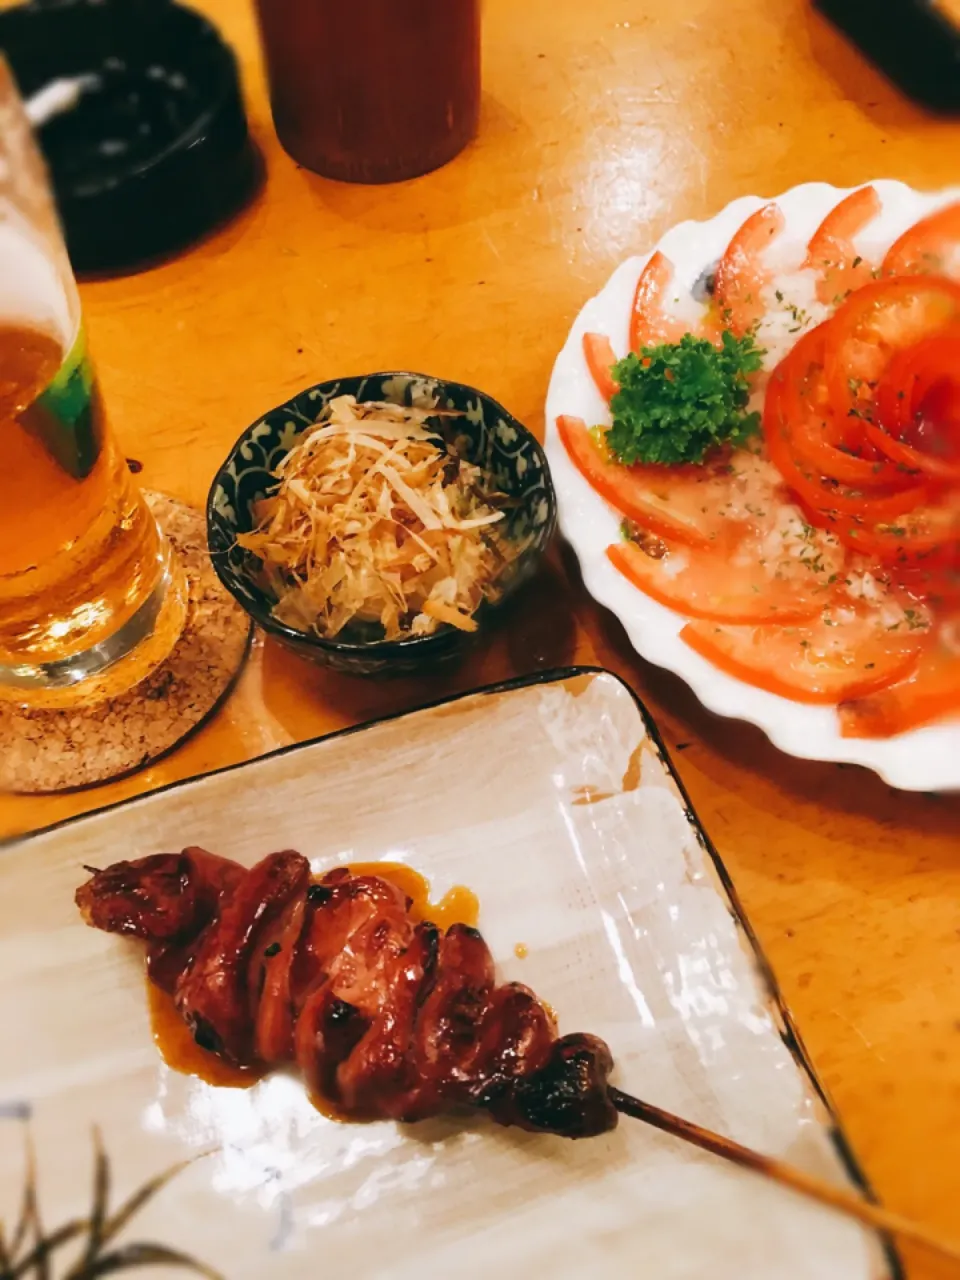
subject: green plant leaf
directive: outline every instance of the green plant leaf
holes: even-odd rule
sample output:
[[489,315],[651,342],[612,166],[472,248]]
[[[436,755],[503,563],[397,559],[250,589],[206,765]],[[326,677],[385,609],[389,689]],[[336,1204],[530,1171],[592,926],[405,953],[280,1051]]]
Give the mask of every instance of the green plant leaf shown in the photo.
[[38,1277],[49,1277],[49,1260],[52,1253],[63,1245],[83,1234],[89,1226],[87,1220],[76,1219],[55,1230],[49,1235],[43,1234],[41,1229],[32,1249],[8,1271],[0,1272],[0,1280],[19,1280],[33,1270]]
[[[103,1238],[103,1231],[109,1208],[110,1176],[109,1162],[103,1147],[101,1133],[99,1127],[94,1127],[94,1167],[93,1204],[90,1217],[87,1245],[81,1260],[77,1266],[81,1267],[95,1259],[100,1250]],[[69,1274],[78,1269],[74,1267]]]
[[185,1253],[155,1243],[132,1243],[100,1257],[78,1273],[78,1280],[95,1280],[99,1277],[144,1266],[168,1265],[192,1271],[211,1280],[224,1280],[221,1274]]
[[193,1158],[178,1163],[153,1178],[131,1194],[115,1213],[103,1224],[100,1237],[100,1247],[108,1244],[153,1197],[171,1181],[193,1163]]

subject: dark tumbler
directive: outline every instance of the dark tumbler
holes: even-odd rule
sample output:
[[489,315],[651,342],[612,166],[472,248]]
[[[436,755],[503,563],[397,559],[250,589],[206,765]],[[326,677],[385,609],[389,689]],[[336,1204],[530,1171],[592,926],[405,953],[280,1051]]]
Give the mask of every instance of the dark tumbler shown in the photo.
[[416,177],[443,165],[459,153],[477,132],[480,97],[480,0],[256,0],[268,74],[274,123],[282,145],[298,163],[326,177],[352,182],[385,183]]

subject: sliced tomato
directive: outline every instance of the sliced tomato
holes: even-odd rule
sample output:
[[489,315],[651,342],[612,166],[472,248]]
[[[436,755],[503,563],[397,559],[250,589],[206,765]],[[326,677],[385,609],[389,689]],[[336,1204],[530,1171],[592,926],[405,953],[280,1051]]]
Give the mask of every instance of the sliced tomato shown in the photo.
[[874,186],[866,186],[856,190],[842,200],[828,213],[809,241],[807,258],[804,265],[818,274],[817,291],[819,300],[827,304],[867,283],[871,277],[871,264],[858,255],[853,243],[854,237],[882,211],[882,204]]
[[825,368],[831,401],[838,415],[872,413],[875,387],[896,353],[960,321],[960,283],[934,277],[906,276],[898,279],[873,281],[855,292],[839,308],[830,322]]
[[[954,437],[960,437],[960,418],[949,419],[951,429],[948,437],[944,431],[942,424],[926,419],[927,430],[917,430],[916,437],[923,441],[923,448],[918,448],[906,443],[882,428],[872,423],[865,424],[866,435],[873,445],[895,464],[908,471],[925,475],[935,480],[960,482],[960,452],[953,445]],[[954,461],[938,456],[934,450],[947,450],[958,460]],[[949,441],[948,446],[944,444],[945,439]]]
[[[819,514],[821,523],[829,525],[854,523],[871,531],[877,523],[896,519],[913,510],[927,499],[926,486],[913,484],[898,488],[870,489],[835,483],[804,455],[803,448],[798,451],[797,438],[802,438],[810,451],[810,442],[815,440],[816,424],[804,420],[795,402],[799,392],[793,384],[792,354],[776,368],[768,384],[763,413],[763,429],[770,459],[807,510]],[[803,341],[798,345],[800,366],[808,354]]]
[[690,329],[687,324],[670,316],[668,302],[674,276],[674,266],[661,252],[655,251],[640,274],[633,302],[630,327],[630,343],[632,352],[639,353],[643,347],[677,342]]
[[866,440],[863,420],[859,418],[837,418],[830,400],[824,367],[829,324],[821,324],[803,336],[774,372],[768,387],[768,396],[781,397],[774,407],[778,414],[777,425],[787,437],[790,450],[796,460],[826,479],[869,490],[884,488],[894,490],[907,487],[910,480],[909,473],[895,465]]
[[598,444],[582,419],[564,415],[557,419],[558,433],[571,459],[587,481],[620,514],[658,535],[693,547],[707,547],[730,538],[731,521],[723,514],[729,495],[730,478],[723,466],[658,467],[626,466],[613,461]]
[[960,201],[936,211],[917,222],[894,242],[884,259],[882,269],[884,274],[897,276],[929,273],[946,275],[960,280]]
[[[702,549],[672,548],[662,542],[649,548],[625,541],[610,546],[606,554],[617,569],[644,593],[667,607],[695,618],[735,623],[770,622],[788,623],[807,619],[822,611],[829,589],[801,567],[791,576],[767,573],[757,554],[749,555],[747,547]],[[798,576],[805,573],[807,581]]]
[[952,326],[918,342],[903,348],[894,353],[878,381],[875,393],[875,420],[884,431],[898,438],[910,430],[915,423],[920,375],[930,372],[930,354],[937,352],[946,339],[947,345],[945,356],[949,359],[959,329]]
[[960,482],[960,328],[953,327],[895,353],[879,381],[876,392],[876,421],[866,425],[867,435],[883,453],[899,464],[945,482]]
[[766,251],[785,226],[784,215],[777,204],[772,202],[761,207],[744,222],[730,242],[717,268],[714,298],[719,314],[724,324],[741,337],[762,318],[765,312],[762,290],[772,277],[772,271],[763,264]]
[[595,385],[602,396],[608,403],[619,388],[611,372],[617,361],[611,342],[605,335],[594,333],[584,333],[583,338],[583,348],[586,361]]
[[833,704],[872,694],[906,675],[916,664],[922,640],[883,631],[874,621],[857,616],[852,620],[819,620],[794,626],[728,626],[699,621],[690,622],[682,629],[680,638],[709,661],[744,682],[795,701],[816,704]]
[[960,545],[954,544],[953,553],[919,558],[892,566],[890,572],[896,585],[906,596],[915,601],[921,601],[937,610],[960,614]]
[[917,367],[912,371],[917,375],[914,390],[914,422],[919,425],[925,420],[957,422],[960,418],[960,330],[951,330],[943,333],[925,343],[918,352]]
[[[791,369],[790,356],[775,369],[768,386],[764,410],[764,432],[769,455],[814,522],[829,527],[845,545],[890,564],[903,564],[920,560],[950,559],[955,553],[960,533],[960,506],[948,495],[938,498],[927,477],[905,474],[900,478],[908,482],[902,487],[868,488],[834,483],[796,453],[789,390]],[[855,414],[856,430],[865,429],[868,420]],[[832,322],[828,322],[827,357],[829,361]],[[797,360],[804,358],[803,344],[798,344],[801,353]],[[867,286],[861,293],[869,292],[874,286]]]
[[858,519],[845,521],[838,518],[832,527],[839,539],[854,550],[893,565],[932,564],[936,566],[954,560],[960,540],[960,510],[957,503],[949,499],[936,505],[927,503],[895,518],[888,517],[871,522]]
[[[842,736],[850,738],[887,738],[930,724],[960,711],[960,614],[942,627],[923,652],[916,669],[905,678],[880,691],[845,702],[839,709]],[[947,634],[953,639],[947,644]]]

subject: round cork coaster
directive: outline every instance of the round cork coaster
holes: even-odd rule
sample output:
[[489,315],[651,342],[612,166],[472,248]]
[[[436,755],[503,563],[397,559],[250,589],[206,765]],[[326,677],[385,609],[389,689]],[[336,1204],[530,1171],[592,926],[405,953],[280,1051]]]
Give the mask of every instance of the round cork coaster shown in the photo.
[[79,708],[28,708],[0,702],[0,790],[28,793],[56,792],[90,786],[135,771],[170,751],[212,714],[230,690],[245,659],[252,630],[251,620],[221,585],[210,563],[203,513],[163,494],[146,491],[144,496],[169,541],[187,585],[186,614],[182,632],[170,654],[149,675],[128,691]]

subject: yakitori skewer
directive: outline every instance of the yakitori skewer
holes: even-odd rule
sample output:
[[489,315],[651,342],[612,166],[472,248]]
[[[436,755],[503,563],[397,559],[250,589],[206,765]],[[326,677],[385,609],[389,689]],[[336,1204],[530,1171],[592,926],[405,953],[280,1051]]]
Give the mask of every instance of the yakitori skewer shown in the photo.
[[882,1232],[902,1236],[960,1263],[960,1248],[872,1201],[639,1100],[609,1084],[613,1058],[605,1042],[584,1032],[559,1037],[552,1012],[525,985],[496,982],[492,955],[478,930],[459,923],[444,931],[413,914],[411,900],[386,877],[338,868],[315,881],[307,859],[294,851],[275,852],[250,869],[194,847],[95,870],[76,895],[83,917],[96,928],[145,940],[149,978],[169,993],[197,1043],[233,1066],[263,1068],[293,1062],[312,1091],[344,1119],[392,1119],[408,1123],[458,1107],[481,1108],[500,1124],[572,1138],[593,1137],[615,1128],[622,1113],[759,1174]]
[[640,1120],[664,1132],[739,1166],[756,1172],[808,1198],[857,1220],[884,1233],[910,1240],[937,1254],[960,1264],[960,1244],[945,1240],[929,1229],[866,1198],[854,1191],[828,1182],[782,1161],[759,1153],[732,1140],[636,1098],[613,1086],[608,1086],[608,1095],[614,1106],[621,1114]]

